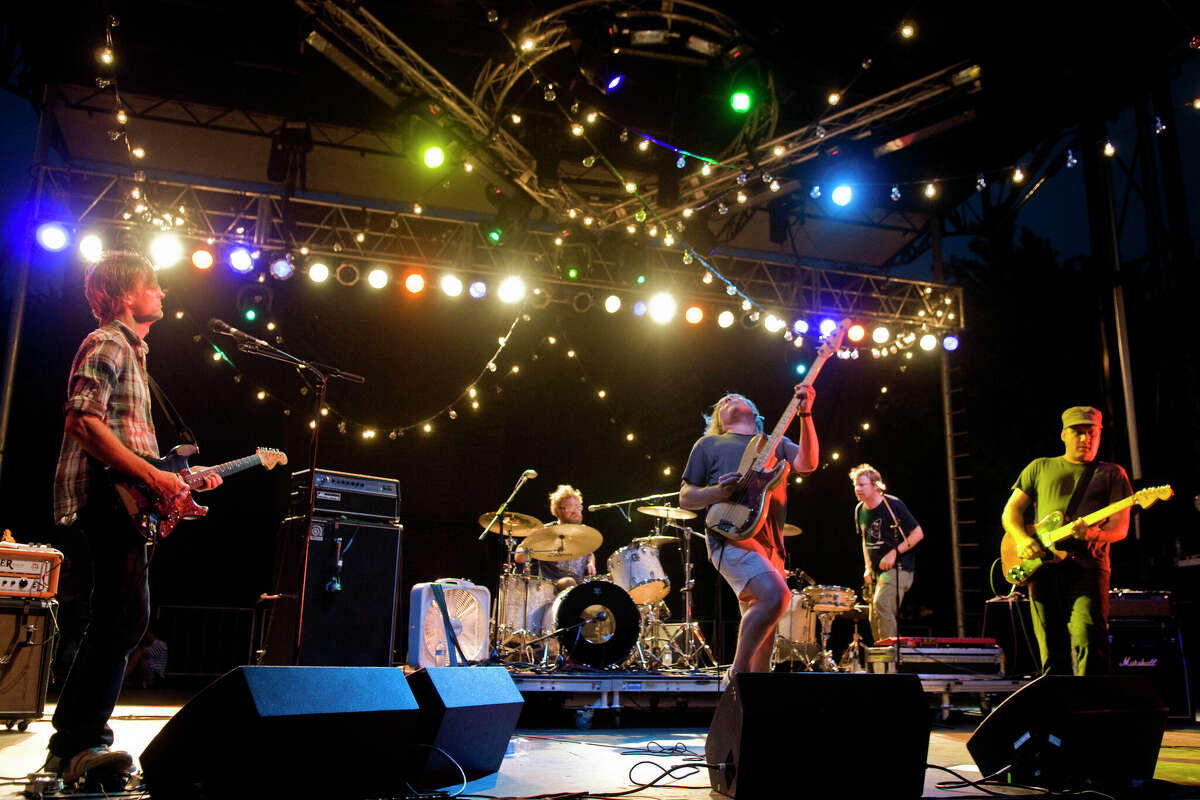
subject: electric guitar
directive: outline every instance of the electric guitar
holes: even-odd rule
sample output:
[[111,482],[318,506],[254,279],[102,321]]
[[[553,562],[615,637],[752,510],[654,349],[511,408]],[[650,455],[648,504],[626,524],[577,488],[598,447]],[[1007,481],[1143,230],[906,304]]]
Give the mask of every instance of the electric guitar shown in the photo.
[[[730,540],[739,541],[752,537],[759,531],[765,522],[764,511],[771,493],[787,476],[789,465],[786,461],[778,461],[775,454],[778,445],[797,412],[800,400],[794,396],[769,436],[760,433],[753,437],[744,451],[738,470],[742,476],[729,498],[710,507],[705,520],[706,530]],[[851,322],[846,318],[823,342],[801,385],[807,387],[815,380],[823,365],[839,348]]]
[[[1055,549],[1055,544],[1073,536],[1073,522],[1068,524],[1062,511],[1054,511],[1046,516],[1034,526],[1031,535],[1038,540],[1045,552],[1036,558],[1022,559],[1018,552],[1018,543],[1009,531],[1005,531],[1001,541],[1001,563],[1004,577],[1010,584],[1021,585],[1026,583],[1037,570],[1045,564],[1059,562],[1066,558],[1067,553]],[[1168,485],[1143,489],[1126,498],[1111,504],[1083,517],[1089,527],[1126,508],[1137,505],[1145,509],[1159,500],[1171,499],[1174,490]]]
[[195,445],[178,445],[161,459],[145,459],[158,469],[177,473],[188,487],[171,497],[159,497],[146,483],[109,471],[112,485],[140,533],[149,541],[154,542],[168,536],[180,520],[204,516],[208,509],[195,503],[192,497],[191,490],[202,484],[206,475],[217,474],[223,477],[260,465],[269,470],[278,465],[287,463],[287,456],[281,451],[259,447],[254,455],[192,472],[187,463],[187,458],[197,452]]

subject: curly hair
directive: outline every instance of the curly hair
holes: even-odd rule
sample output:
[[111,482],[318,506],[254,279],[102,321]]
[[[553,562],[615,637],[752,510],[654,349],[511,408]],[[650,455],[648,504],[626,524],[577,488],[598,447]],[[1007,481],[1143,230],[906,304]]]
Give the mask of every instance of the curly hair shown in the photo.
[[118,315],[122,301],[127,293],[137,288],[141,283],[156,282],[153,266],[143,255],[129,251],[108,251],[89,269],[85,279],[85,296],[94,317],[101,323],[106,323]]
[[887,487],[882,480],[880,472],[868,463],[863,463],[850,470],[849,475],[852,482],[857,482],[858,476],[864,474],[870,478],[873,484],[877,486],[880,491],[884,491]]
[[582,506],[582,495],[580,491],[568,484],[560,484],[549,496],[550,509],[552,514],[557,517],[558,511],[563,501],[570,497],[576,497]]

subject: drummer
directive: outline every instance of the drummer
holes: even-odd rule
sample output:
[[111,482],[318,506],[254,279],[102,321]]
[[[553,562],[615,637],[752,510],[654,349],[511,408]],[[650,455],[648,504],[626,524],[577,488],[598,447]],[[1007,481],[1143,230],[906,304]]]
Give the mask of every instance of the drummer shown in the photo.
[[[537,561],[534,572],[543,578],[554,581],[557,592],[576,586],[578,582],[584,578],[596,575],[595,553],[564,561]],[[550,510],[555,519],[545,527],[560,524],[582,525],[582,493],[568,484],[561,484],[549,496]],[[529,559],[529,554],[523,547],[516,550],[515,559],[518,563],[526,563]]]

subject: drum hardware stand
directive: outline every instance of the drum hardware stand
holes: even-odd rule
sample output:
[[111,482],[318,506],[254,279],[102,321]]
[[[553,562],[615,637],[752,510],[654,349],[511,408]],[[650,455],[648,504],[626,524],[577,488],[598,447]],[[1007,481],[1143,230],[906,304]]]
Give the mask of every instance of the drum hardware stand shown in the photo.
[[[692,618],[692,593],[694,589],[694,581],[692,576],[691,537],[697,534],[686,526],[670,523],[669,525],[682,531],[684,538],[684,584],[681,590],[684,600],[683,642],[678,646],[678,660],[673,659],[673,666],[683,669],[698,670],[703,668],[701,655],[706,656],[710,667],[716,667],[716,661],[696,622]],[[673,646],[679,636],[678,632],[672,640]]]
[[817,615],[821,625],[821,643],[822,649],[817,657],[816,668],[824,672],[838,672],[838,664],[834,661],[832,653],[829,649],[829,643],[832,625],[836,613],[828,611],[820,611]]
[[613,508],[618,510],[628,523],[632,520],[629,511],[630,507],[636,504],[644,504],[659,500],[678,497],[678,491],[674,492],[657,494],[625,500],[601,504],[589,505],[586,511],[591,512]]
[[839,661],[838,671],[853,672],[866,672],[866,649],[858,629],[858,623],[855,622],[852,641],[846,648]]
[[[509,505],[529,478],[536,477],[536,473],[531,470],[525,470],[518,480],[512,492],[495,513],[488,525],[478,537],[478,541],[483,541],[499,519],[498,532],[502,539],[509,538],[504,536],[504,515]],[[491,630],[493,647],[489,655],[489,661],[500,661],[499,626],[500,593],[498,590],[496,604],[493,612]],[[508,559],[501,569],[501,575],[512,566],[515,543],[508,543]]]

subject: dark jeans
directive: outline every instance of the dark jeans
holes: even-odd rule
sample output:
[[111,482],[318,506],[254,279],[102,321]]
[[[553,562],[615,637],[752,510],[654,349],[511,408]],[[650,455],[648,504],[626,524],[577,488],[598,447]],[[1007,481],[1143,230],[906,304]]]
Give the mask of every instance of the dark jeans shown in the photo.
[[149,609],[146,544],[123,509],[117,508],[112,494],[96,492],[76,524],[88,538],[92,551],[93,582],[90,624],[79,647],[61,692],[52,722],[55,729],[48,746],[51,755],[68,758],[87,748],[113,744],[113,734],[108,722],[118,699],[129,654],[139,643],[148,625]]
[[1032,618],[1042,663],[1042,674],[1104,675],[1111,671],[1107,625],[1110,572],[1094,560],[1083,558],[1069,558],[1062,563],[1043,566],[1029,583]]

